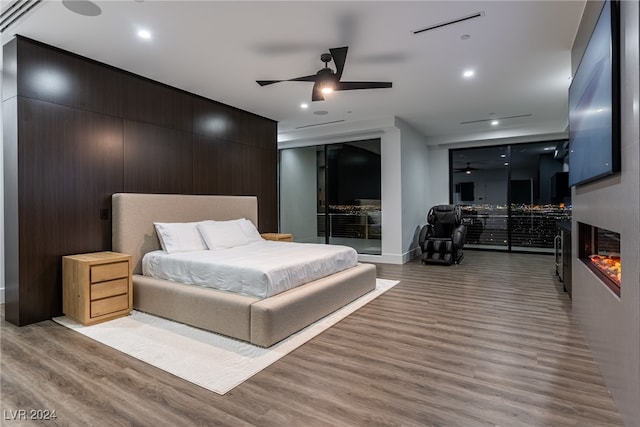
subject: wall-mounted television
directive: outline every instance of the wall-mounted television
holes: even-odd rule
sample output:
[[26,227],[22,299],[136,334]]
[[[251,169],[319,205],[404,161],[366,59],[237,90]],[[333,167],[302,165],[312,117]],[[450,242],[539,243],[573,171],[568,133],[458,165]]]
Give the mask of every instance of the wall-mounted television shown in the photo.
[[598,19],[569,89],[569,185],[573,186],[589,182],[615,173],[620,171],[620,84],[619,61],[619,5],[617,1],[608,0],[604,3]]

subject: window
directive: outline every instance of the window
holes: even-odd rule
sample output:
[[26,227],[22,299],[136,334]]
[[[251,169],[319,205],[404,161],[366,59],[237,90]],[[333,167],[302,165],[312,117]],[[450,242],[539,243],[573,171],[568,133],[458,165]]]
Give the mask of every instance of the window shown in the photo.
[[380,139],[367,140],[298,148],[284,149],[280,151],[280,231],[294,234],[295,241],[348,245],[352,247],[360,253],[377,255],[381,254],[382,229],[381,224],[381,172]]
[[553,240],[557,232],[556,222],[570,219],[570,191],[567,181],[567,166],[564,160],[563,149],[565,141],[554,141],[537,143],[450,150],[451,178],[451,203],[461,205],[467,228],[467,246],[478,248],[546,252],[553,252]]

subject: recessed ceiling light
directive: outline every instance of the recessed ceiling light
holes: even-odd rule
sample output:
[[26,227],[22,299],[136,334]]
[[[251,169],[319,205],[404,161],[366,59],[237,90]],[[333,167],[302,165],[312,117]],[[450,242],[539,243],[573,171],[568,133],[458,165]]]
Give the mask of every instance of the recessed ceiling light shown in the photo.
[[506,154],[501,154],[500,157],[502,158],[506,158]]
[[461,40],[468,40],[471,36],[468,34],[464,34],[460,36]]
[[463,73],[463,77],[466,78],[470,78],[474,76],[475,72],[474,70],[465,70]]
[[303,103],[299,106],[303,109],[307,109],[308,108],[308,104],[307,103]]
[[509,164],[510,163],[506,162],[505,161],[504,166],[508,166]]
[[151,37],[151,33],[147,30],[141,29],[143,30],[139,30],[137,34],[140,38],[146,39],[150,39]]
[[497,120],[493,120],[492,122],[491,120],[491,125],[493,126],[497,126],[499,123],[499,121]]

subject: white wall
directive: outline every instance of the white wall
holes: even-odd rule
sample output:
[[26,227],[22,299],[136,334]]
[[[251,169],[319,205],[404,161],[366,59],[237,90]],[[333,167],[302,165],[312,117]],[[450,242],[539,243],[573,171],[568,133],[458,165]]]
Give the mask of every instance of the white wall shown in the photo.
[[[0,114],[0,191],[0,304],[5,302],[5,273],[4,252],[5,248],[4,235],[4,172],[3,153],[4,149],[3,140],[3,133],[2,114]],[[2,75],[3,65],[3,50],[0,45],[0,76]],[[0,77],[0,106],[2,99],[2,82]]]
[[[622,19],[621,69],[622,81],[621,118],[622,122],[621,137],[622,162],[620,175],[575,188],[572,195],[572,272],[573,312],[585,332],[591,349],[619,411],[628,426],[640,426],[640,308],[640,192],[638,184],[640,180],[640,115],[638,110],[640,105],[639,28],[640,10],[637,2],[620,2]],[[586,223],[621,233],[621,256],[623,265],[620,297],[615,296],[577,257],[577,222]],[[584,14],[592,13],[596,6],[588,2]]]
[[400,132],[396,127],[385,130],[381,137],[381,198],[382,220],[382,253],[380,257],[369,255],[363,255],[359,257],[364,261],[394,263],[399,264],[403,263],[402,234],[402,210],[403,198],[400,189],[402,184],[401,165],[401,137]]
[[425,138],[409,125],[401,120],[396,119],[396,127],[400,130],[401,138],[401,169],[402,219],[402,238],[403,262],[407,262],[420,254],[418,239],[420,230],[426,223],[427,210],[431,207],[428,203],[430,198],[429,167],[429,152]]

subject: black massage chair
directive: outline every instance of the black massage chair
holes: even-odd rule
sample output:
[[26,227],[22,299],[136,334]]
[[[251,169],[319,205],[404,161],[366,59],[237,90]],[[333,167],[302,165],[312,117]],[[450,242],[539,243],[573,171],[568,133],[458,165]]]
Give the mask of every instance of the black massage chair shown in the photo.
[[462,215],[459,205],[438,205],[432,207],[427,214],[427,224],[421,230],[419,237],[419,244],[422,251],[422,262],[447,265],[458,264],[461,260],[463,256],[462,249],[465,243],[466,237],[466,227],[462,222]]

